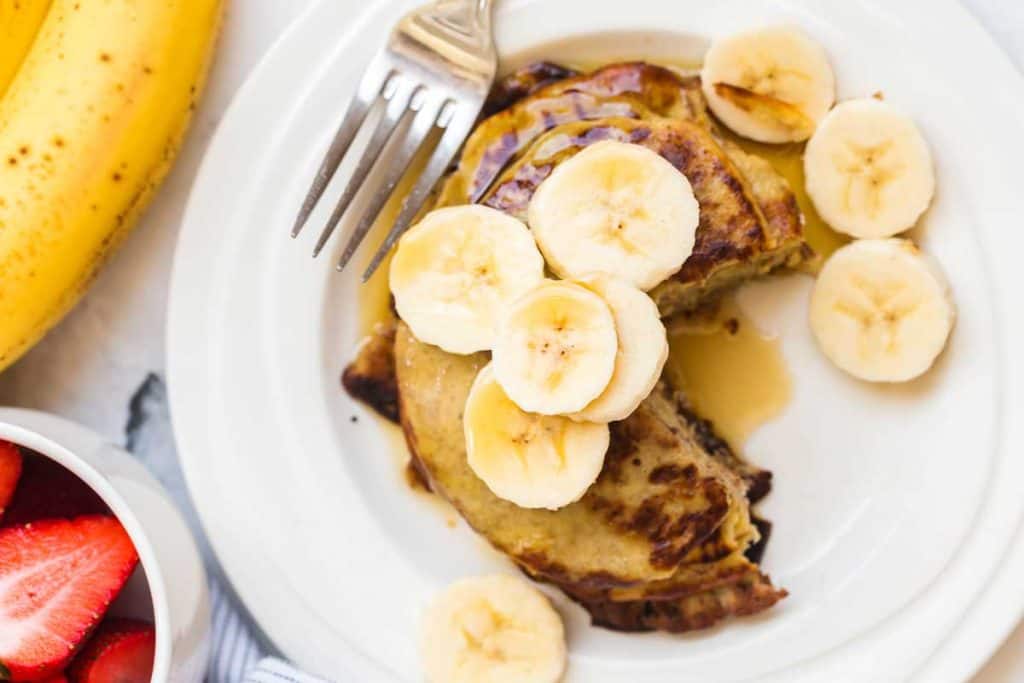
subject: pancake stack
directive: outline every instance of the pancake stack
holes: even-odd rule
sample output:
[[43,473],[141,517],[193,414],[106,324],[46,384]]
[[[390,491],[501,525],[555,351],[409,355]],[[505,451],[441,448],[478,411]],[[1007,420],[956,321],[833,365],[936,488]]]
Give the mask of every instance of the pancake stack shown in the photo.
[[[663,380],[631,416],[611,425],[611,445],[600,476],[580,500],[558,510],[526,509],[496,497],[468,466],[461,414],[473,380],[489,354],[455,355],[417,340],[403,322],[372,339],[345,372],[344,383],[352,394],[394,417],[395,405],[415,467],[435,492],[449,500],[475,530],[533,578],[556,585],[590,612],[595,623],[622,631],[657,630],[679,632],[708,627],[726,617],[760,612],[786,596],[756,566],[769,526],[752,515],[750,507],[770,491],[771,474],[742,461],[687,404],[685,397]],[[738,283],[780,267],[796,265],[810,254],[802,239],[802,219],[789,185],[763,160],[724,140],[707,114],[698,78],[646,63],[611,64],[585,76],[552,64],[531,65],[500,83],[488,107],[497,112],[480,123],[464,147],[462,159],[440,188],[435,206],[481,203],[523,219],[534,191],[558,164],[597,141],[614,140],[642,145],[660,154],[688,178],[701,209],[695,249],[680,271],[650,292],[664,317],[691,311]]]

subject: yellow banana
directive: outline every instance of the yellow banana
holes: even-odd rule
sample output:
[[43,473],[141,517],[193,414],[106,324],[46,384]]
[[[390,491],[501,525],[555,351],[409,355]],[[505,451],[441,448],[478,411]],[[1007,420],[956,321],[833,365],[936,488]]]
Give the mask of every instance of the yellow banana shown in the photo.
[[12,363],[50,328],[79,298],[92,277],[131,227],[172,162],[205,79],[221,17],[223,0],[54,0],[36,38],[0,104],[0,370]]
[[51,4],[51,0],[0,0],[0,96],[4,93],[8,86],[15,76],[35,38]]

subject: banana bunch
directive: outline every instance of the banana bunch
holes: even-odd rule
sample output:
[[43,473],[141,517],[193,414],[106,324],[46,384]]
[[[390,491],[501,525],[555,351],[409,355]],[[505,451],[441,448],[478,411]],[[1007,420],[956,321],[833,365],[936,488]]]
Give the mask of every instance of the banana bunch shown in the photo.
[[223,0],[24,0],[0,3],[0,370],[15,361],[73,306],[108,257],[135,222],[172,163],[205,80],[221,18]]

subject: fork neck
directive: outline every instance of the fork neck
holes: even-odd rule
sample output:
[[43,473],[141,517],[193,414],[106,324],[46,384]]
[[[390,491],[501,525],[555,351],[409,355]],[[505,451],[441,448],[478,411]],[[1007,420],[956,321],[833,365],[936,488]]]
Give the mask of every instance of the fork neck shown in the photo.
[[491,28],[492,8],[493,10],[494,0],[441,0],[441,4],[445,4],[458,9],[465,19],[469,20],[470,25],[465,28],[473,30],[484,30],[489,32]]
[[492,9],[494,4],[493,0],[460,0],[472,6],[472,10],[476,24],[489,27],[491,22]]
[[490,24],[493,5],[493,0],[468,0],[475,5],[475,12],[478,20],[488,25]]

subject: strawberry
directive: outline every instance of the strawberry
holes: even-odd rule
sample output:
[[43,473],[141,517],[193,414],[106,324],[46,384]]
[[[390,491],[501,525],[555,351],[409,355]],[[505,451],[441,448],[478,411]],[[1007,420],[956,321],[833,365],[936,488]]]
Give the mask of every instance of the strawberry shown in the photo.
[[155,630],[151,624],[131,619],[111,619],[104,622],[73,662],[68,671],[69,683],[149,683],[153,672],[155,645]]
[[130,538],[117,520],[107,516],[86,516],[70,520],[48,520],[0,529],[0,661],[11,681],[40,681],[61,672],[77,649],[86,639],[133,572],[138,562],[138,556]]
[[18,447],[9,442],[0,440],[0,519],[4,517],[5,508],[10,504],[22,472],[22,456]]
[[[37,683],[68,683],[68,680],[63,672],[61,672]],[[0,665],[0,681],[5,681],[10,679],[4,678],[5,673],[2,665]]]
[[74,474],[53,460],[35,455],[23,458],[21,479],[2,521],[2,526],[17,526],[38,520],[54,518],[72,518],[83,515],[110,514],[109,509],[98,495]]

